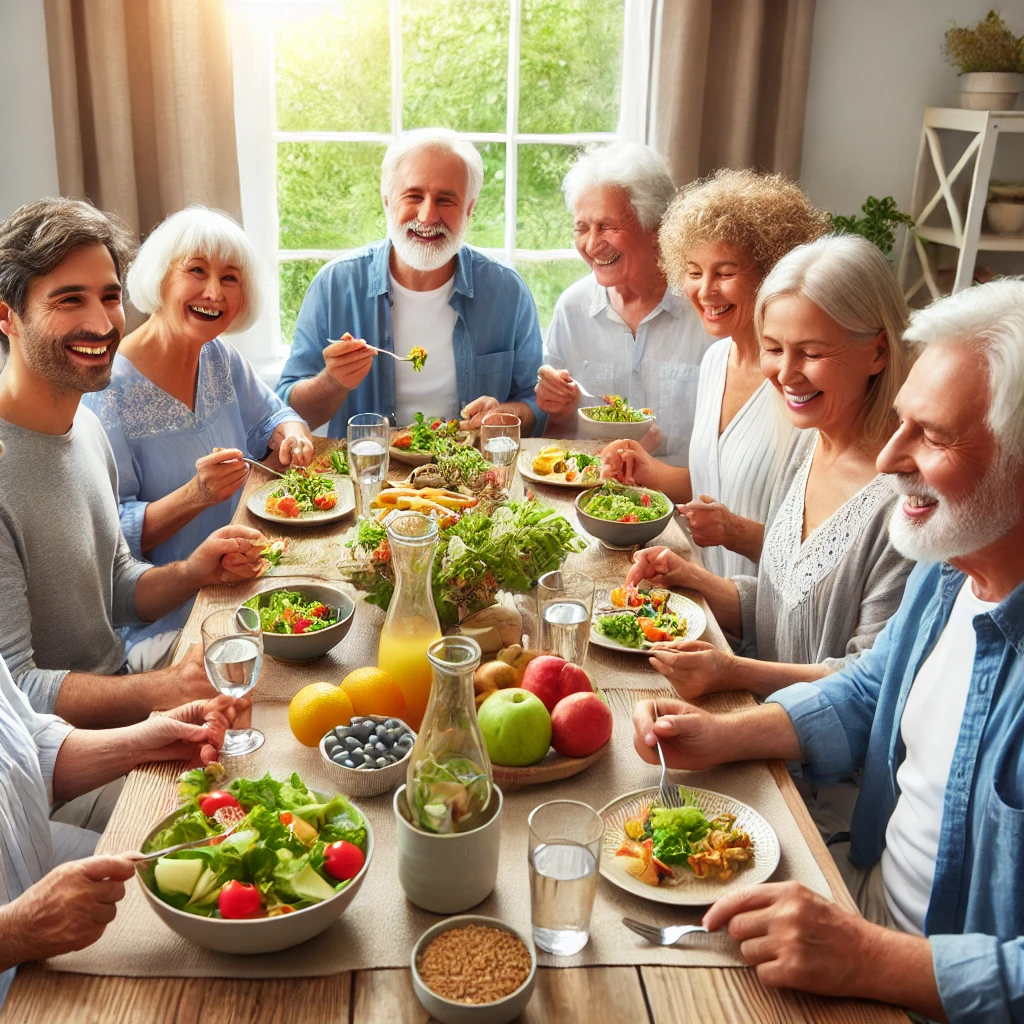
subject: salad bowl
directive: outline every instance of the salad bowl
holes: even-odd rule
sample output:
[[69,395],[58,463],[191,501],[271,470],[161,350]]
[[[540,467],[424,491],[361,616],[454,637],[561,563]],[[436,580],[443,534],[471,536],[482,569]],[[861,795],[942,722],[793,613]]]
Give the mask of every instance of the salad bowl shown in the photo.
[[603,420],[593,418],[588,414],[593,409],[605,408],[600,406],[582,407],[577,410],[577,423],[576,436],[584,439],[613,441],[619,439],[641,440],[656,422],[656,415],[650,414],[638,421]]
[[[576,497],[575,506],[580,524],[585,531],[611,547],[626,548],[643,545],[663,532],[671,522],[675,509],[671,501],[662,492],[640,487],[630,487],[606,482],[581,493]],[[629,515],[629,503],[635,503],[646,495],[648,500],[657,507],[664,507],[664,513],[656,518],[637,522],[624,522],[619,519],[604,518],[590,513],[590,503],[603,493],[612,494],[617,498],[622,499],[620,511]]]
[[[290,586],[278,586],[257,593],[245,603],[260,612],[264,628],[262,633],[264,652],[276,660],[288,663],[306,663],[320,658],[342,641],[351,629],[355,611],[354,601],[341,589],[324,584],[302,583]],[[325,628],[299,633],[278,633],[265,628],[273,612],[275,595],[299,592],[304,601],[322,603],[337,615],[338,622]]]

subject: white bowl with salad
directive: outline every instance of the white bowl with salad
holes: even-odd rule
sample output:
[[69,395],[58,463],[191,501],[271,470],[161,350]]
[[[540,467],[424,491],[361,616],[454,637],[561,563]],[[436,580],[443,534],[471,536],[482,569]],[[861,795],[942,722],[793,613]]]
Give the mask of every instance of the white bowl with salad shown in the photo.
[[297,774],[278,781],[268,774],[259,780],[237,779],[225,786],[224,768],[216,764],[183,773],[180,780],[181,806],[155,824],[142,845],[143,854],[206,836],[214,839],[238,821],[238,828],[220,843],[183,850],[152,861],[140,861],[135,868],[146,900],[160,919],[182,937],[208,949],[233,954],[258,954],[290,948],[319,934],[340,917],[359,891],[373,857],[374,835],[367,817],[345,797],[308,789]]
[[354,601],[343,590],[324,584],[304,583],[298,586],[283,586],[263,591],[244,602],[244,606],[257,610],[261,623],[264,652],[277,660],[292,663],[306,663],[323,656],[345,638],[352,625],[355,609]]
[[669,525],[675,510],[671,500],[662,492],[639,487],[628,487],[612,481],[607,482],[583,492],[577,496],[575,505],[580,524],[586,532],[614,547],[626,548],[644,544],[656,537]]
[[613,440],[622,438],[638,440],[645,436],[657,419],[651,409],[636,409],[629,406],[624,399],[616,395],[605,396],[605,405],[579,407],[577,411],[577,436],[589,439]]

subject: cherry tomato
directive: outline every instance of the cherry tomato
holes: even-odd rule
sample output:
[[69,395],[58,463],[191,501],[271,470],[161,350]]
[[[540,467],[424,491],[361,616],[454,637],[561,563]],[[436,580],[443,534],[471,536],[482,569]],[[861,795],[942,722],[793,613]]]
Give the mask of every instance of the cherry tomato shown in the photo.
[[319,496],[314,499],[314,505],[318,508],[325,511],[332,509],[337,505],[337,492],[328,492]]
[[261,903],[259,891],[253,885],[236,880],[230,880],[223,886],[218,897],[218,908],[223,918],[228,919],[240,919],[251,918],[260,913]]
[[293,820],[293,815],[289,812],[283,812],[279,815],[279,819],[282,824],[287,826],[291,824]]
[[639,517],[634,513],[629,513],[620,518],[619,522],[628,523],[635,523],[639,522]]
[[339,880],[350,880],[362,869],[365,859],[363,852],[356,845],[343,840],[327,845],[324,851],[324,869],[327,874]]
[[431,429],[435,431],[442,425],[442,421],[438,419],[434,421],[430,424]]
[[329,610],[326,605],[321,604],[313,606],[310,610],[310,614],[316,618],[323,618],[327,617]]
[[293,625],[293,634],[299,634],[304,633],[312,623],[312,620],[301,617],[296,619]]
[[641,504],[646,507],[651,507],[651,498],[649,494],[645,493],[641,497]]
[[293,496],[287,494],[280,498],[277,502],[276,512],[281,515],[292,518],[299,517],[301,510],[299,504]]
[[237,808],[241,807],[238,801],[229,791],[212,791],[197,798],[199,806],[204,815],[212,818],[217,810],[228,807]]

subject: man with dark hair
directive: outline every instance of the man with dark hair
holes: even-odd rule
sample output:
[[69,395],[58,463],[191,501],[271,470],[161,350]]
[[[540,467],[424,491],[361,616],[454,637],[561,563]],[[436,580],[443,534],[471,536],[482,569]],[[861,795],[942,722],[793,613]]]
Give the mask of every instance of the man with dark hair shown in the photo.
[[158,567],[133,559],[119,527],[115,461],[98,418],[79,404],[82,394],[103,389],[109,383],[112,361],[124,330],[121,280],[133,250],[127,229],[86,202],[45,198],[21,208],[0,224],[0,329],[11,347],[0,381],[0,586],[5,598],[5,613],[0,622],[0,653],[16,682],[39,712],[56,714],[75,726],[91,728],[126,724],[212,693],[198,645],[177,667],[143,671],[145,664],[129,664],[117,626],[130,621],[158,619],[209,584],[241,582],[256,576],[265,539],[258,531],[235,525],[216,530],[187,560]]

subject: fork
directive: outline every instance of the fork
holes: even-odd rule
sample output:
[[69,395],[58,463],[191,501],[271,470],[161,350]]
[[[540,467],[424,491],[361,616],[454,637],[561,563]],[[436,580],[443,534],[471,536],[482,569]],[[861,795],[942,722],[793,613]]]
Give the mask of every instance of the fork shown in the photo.
[[133,852],[126,854],[129,859],[135,861],[149,861],[183,850],[202,846],[221,841],[229,836],[239,828],[241,822],[236,822],[225,831],[196,840],[189,841],[149,853]]
[[[412,357],[408,355],[404,356],[400,356],[391,351],[370,345],[364,342],[369,350],[379,354],[384,354],[390,356],[398,361],[412,361]],[[327,340],[328,344],[335,344],[334,340],[328,338]]]
[[685,935],[693,933],[703,933],[708,934],[708,929],[700,925],[689,925],[673,926],[662,928],[644,923],[624,916],[622,923],[631,930],[645,939],[653,945],[672,946]]
[[260,462],[258,462],[247,457],[242,457],[241,461],[249,465],[250,467],[259,469],[272,475],[282,479],[286,479],[285,475],[271,468]]
[[[679,806],[680,802],[678,791],[668,787],[667,780],[668,769],[660,740],[656,738],[657,751],[662,770],[659,788],[659,802],[662,806],[669,807]],[[660,716],[656,699],[654,699],[654,707],[656,718]]]

